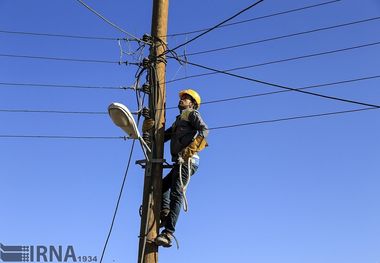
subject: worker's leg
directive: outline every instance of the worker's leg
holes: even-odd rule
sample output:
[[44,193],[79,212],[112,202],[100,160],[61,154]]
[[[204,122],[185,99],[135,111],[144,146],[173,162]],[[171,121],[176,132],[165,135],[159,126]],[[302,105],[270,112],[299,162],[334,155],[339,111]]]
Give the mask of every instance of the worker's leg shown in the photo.
[[[166,221],[164,225],[165,227],[161,234],[157,237],[155,241],[158,246],[170,247],[172,243],[172,235],[175,231],[175,225],[176,225],[181,208],[182,202],[182,190],[181,184],[179,178],[179,165],[175,165],[171,172],[172,179],[171,183],[170,196],[170,211]],[[183,165],[181,169],[183,182],[184,186],[187,182],[188,176],[188,170],[187,165]],[[191,175],[195,173],[198,167],[199,159],[194,162],[191,168]]]
[[162,196],[161,207],[161,211],[168,210],[170,210],[170,190],[172,183],[172,176],[174,168],[163,178],[162,183]]
[[[172,178],[172,182],[170,194],[170,210],[165,227],[165,231],[171,233],[175,233],[175,226],[177,222],[180,212],[183,200],[183,196],[181,184],[179,178],[179,165],[176,165],[173,169]],[[184,185],[187,183],[188,177],[188,166],[183,163],[181,172],[182,174],[182,181]],[[191,174],[195,173],[198,167],[197,165],[191,165]]]

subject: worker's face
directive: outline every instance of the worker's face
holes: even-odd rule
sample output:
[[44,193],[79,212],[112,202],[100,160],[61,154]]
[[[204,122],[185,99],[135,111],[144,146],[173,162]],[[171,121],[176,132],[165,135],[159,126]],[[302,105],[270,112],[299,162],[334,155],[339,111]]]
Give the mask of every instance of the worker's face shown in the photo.
[[194,106],[194,102],[193,104],[192,100],[191,96],[190,96],[186,94],[185,94],[181,96],[178,107],[182,110],[184,109],[193,108]]

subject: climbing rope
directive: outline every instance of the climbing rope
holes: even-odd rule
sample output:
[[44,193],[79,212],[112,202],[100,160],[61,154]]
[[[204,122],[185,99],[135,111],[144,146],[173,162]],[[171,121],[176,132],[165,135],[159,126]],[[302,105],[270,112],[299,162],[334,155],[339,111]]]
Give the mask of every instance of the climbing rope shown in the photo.
[[190,181],[191,175],[191,170],[192,160],[190,157],[188,160],[188,174],[186,184],[183,183],[182,174],[182,167],[185,162],[183,158],[180,156],[178,160],[179,164],[179,176],[181,187],[182,196],[183,200],[183,208],[186,213],[188,210],[188,203],[186,195],[186,191]]

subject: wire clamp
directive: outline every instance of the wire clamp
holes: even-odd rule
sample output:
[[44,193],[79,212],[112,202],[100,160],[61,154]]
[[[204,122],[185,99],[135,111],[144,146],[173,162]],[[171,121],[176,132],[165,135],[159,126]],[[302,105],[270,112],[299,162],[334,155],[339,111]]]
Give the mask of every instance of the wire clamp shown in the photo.
[[143,35],[142,40],[143,41],[146,43],[148,43],[150,45],[153,43],[152,38],[152,36],[146,33],[146,34]]
[[151,66],[151,60],[147,57],[145,57],[142,62],[142,66],[147,69],[148,68]]

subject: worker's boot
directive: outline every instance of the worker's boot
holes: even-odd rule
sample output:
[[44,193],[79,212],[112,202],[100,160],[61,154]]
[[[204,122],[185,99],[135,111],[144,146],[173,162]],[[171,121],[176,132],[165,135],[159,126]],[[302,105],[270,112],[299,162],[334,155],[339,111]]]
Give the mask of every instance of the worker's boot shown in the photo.
[[159,234],[155,240],[155,242],[157,246],[170,247],[172,246],[172,239],[173,235],[171,233],[167,232],[164,229],[160,235]]
[[162,209],[160,213],[160,228],[163,227],[165,227],[166,221],[167,223],[168,216],[170,212],[170,209],[164,208],[166,209]]

